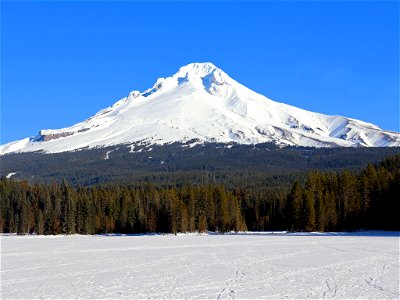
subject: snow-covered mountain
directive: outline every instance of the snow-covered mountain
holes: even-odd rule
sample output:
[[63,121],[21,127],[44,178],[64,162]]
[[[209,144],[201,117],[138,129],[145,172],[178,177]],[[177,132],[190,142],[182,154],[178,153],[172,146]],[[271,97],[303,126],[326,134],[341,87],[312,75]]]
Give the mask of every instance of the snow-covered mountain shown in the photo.
[[232,79],[228,75],[211,63],[193,63],[180,68],[175,75],[165,78],[159,78],[153,87],[143,92],[134,91],[110,107],[106,108],[84,121],[67,128],[52,130],[41,130],[37,136],[5,144],[0,147],[0,153],[42,151],[52,153],[79,149],[124,144],[144,143],[149,144],[161,144],[175,142],[193,143],[212,142],[253,144],[267,142],[273,142],[281,146],[290,145],[321,147],[344,146],[400,146],[400,133],[380,129],[378,126],[358,120],[339,116],[332,116],[308,111],[285,104],[273,101],[251,90]]

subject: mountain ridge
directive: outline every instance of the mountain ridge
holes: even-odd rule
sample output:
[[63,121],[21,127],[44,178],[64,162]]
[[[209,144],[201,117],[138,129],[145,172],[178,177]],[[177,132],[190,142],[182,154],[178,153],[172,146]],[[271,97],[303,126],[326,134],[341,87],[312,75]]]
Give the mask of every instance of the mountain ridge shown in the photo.
[[37,136],[13,142],[0,146],[0,154],[16,152],[26,152],[43,151],[47,153],[53,153],[122,144],[162,144],[178,142],[198,144],[208,142],[251,144],[270,142],[283,146],[330,147],[355,147],[362,146],[371,147],[400,146],[400,133],[381,129],[376,125],[355,119],[312,112],[272,100],[247,88],[230,77],[223,71],[211,63],[192,63],[180,68],[176,74],[165,78],[159,78],[153,86],[143,92],[134,91],[111,106],[101,110],[93,116],[81,122],[67,128],[40,130]]

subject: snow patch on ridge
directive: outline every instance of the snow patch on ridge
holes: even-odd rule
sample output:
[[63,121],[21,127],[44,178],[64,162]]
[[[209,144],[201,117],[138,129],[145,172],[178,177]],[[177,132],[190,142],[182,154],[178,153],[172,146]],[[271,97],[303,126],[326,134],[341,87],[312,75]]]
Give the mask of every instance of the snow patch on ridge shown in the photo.
[[19,173],[17,172],[11,172],[7,174],[6,177],[8,179],[9,179]]

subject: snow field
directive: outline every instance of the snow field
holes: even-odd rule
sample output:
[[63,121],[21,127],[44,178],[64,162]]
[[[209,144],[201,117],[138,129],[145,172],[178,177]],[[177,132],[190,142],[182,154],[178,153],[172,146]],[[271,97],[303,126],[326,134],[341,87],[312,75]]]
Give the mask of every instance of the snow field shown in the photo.
[[54,236],[49,237],[21,236],[1,236],[1,299],[64,298],[158,298],[223,299],[246,298],[364,298],[399,299],[399,236],[317,235],[294,235],[276,234],[212,235],[98,236]]

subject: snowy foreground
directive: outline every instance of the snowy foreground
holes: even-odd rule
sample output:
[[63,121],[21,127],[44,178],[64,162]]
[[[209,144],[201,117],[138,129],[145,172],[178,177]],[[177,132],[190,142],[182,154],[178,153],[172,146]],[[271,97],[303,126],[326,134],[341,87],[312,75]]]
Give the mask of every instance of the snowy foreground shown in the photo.
[[215,235],[75,236],[38,237],[1,236],[1,298],[153,298],[206,298],[213,299],[246,298],[399,298],[399,233],[359,235],[343,234],[310,234],[302,235],[279,233],[257,234]]

